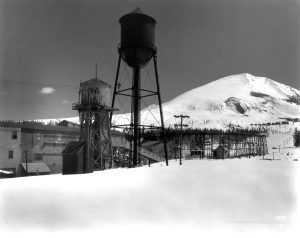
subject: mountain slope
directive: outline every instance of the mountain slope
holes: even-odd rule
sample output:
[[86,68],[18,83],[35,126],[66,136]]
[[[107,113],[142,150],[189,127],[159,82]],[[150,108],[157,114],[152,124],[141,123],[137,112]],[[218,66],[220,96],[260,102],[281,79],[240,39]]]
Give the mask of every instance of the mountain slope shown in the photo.
[[[174,115],[182,114],[189,115],[191,118],[185,121],[191,127],[208,127],[223,128],[231,124],[247,126],[253,123],[260,123],[276,121],[281,117],[300,117],[300,91],[288,86],[264,77],[259,77],[248,74],[240,74],[222,78],[182,94],[170,101],[163,104],[164,118],[166,126],[173,126],[176,122]],[[141,122],[144,124],[151,124],[158,125],[159,118],[159,109],[157,105],[150,105],[151,114],[147,108],[141,111]],[[113,124],[128,124],[129,115],[114,115]],[[70,119],[78,122],[78,117]]]
[[[264,77],[258,77],[248,74],[240,74],[222,78],[182,94],[170,101],[163,104],[164,116],[165,122],[167,126],[172,125],[176,122],[173,114],[182,114],[189,115],[190,119],[185,121],[191,126],[196,127],[213,127],[222,128],[231,123],[242,126],[246,126],[252,123],[260,123],[272,121],[276,121],[281,117],[300,117],[300,91],[293,88]],[[156,120],[159,118],[159,110],[152,105],[151,115],[146,108],[142,111],[141,120],[150,123],[157,124]],[[116,122],[121,124],[123,116],[120,116]]]

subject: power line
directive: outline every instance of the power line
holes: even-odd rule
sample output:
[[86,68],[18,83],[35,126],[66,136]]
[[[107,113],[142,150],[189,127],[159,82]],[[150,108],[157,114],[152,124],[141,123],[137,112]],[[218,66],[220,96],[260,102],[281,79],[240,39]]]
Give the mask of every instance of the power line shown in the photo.
[[26,81],[21,82],[23,81],[6,80],[0,80],[0,82],[11,84],[13,84],[23,86],[40,86],[51,86],[57,88],[77,89],[78,89],[78,86],[68,84],[64,84],[48,83],[42,83]]
[[36,105],[53,106],[65,106],[63,107],[71,105],[73,103],[66,103],[64,104],[63,102],[59,102],[55,103],[56,102],[51,103],[45,102],[29,101],[27,102],[23,101],[19,100],[21,101],[17,101],[9,100],[11,101],[4,100],[0,100],[0,104],[4,104],[8,105],[10,104],[27,105]]

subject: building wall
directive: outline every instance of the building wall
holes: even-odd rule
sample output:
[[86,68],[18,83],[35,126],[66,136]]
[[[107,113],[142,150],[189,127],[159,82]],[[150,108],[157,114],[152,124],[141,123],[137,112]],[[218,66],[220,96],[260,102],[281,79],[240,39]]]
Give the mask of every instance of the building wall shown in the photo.
[[22,132],[22,150],[24,151],[23,156],[23,161],[25,161],[25,151],[27,151],[27,156],[28,162],[41,161],[45,162],[48,166],[52,173],[62,173],[62,156],[61,152],[70,141],[75,141],[79,140],[79,135],[68,135],[61,133],[53,133],[52,131],[46,132],[48,131],[31,130],[33,131],[26,131]]
[[43,160],[47,165],[49,169],[50,169],[52,173],[62,173],[62,155],[45,155],[43,156]]
[[98,104],[105,106],[111,106],[110,103],[110,87],[102,85],[94,85],[94,83],[93,82],[89,83],[89,81],[88,81],[81,84],[81,102],[79,102],[83,105]]
[[[19,164],[21,163],[21,130],[22,129],[18,128],[0,127],[0,169],[4,169],[7,168],[14,169],[16,173],[17,172],[19,168]],[[9,158],[9,151],[13,151],[13,158]],[[16,133],[16,139],[12,137],[13,132]]]
[[[57,132],[52,130],[46,130],[26,128],[8,127],[4,127],[0,127],[0,169],[10,168],[15,170],[17,175],[21,175],[21,168],[20,164],[26,162],[26,154],[28,163],[37,161],[46,163],[52,173],[62,173],[62,156],[61,152],[70,141],[79,141],[79,130],[76,132],[61,131]],[[124,135],[116,135],[111,137],[113,146],[125,144],[127,142]],[[13,151],[13,158],[9,160],[9,151]],[[16,139],[12,138],[12,132],[16,132]]]

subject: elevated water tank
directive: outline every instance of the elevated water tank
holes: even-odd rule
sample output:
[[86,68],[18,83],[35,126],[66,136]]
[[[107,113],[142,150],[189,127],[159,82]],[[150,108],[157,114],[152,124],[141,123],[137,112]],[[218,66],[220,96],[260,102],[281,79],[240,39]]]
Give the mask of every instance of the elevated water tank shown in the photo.
[[123,16],[119,19],[121,26],[121,37],[120,52],[123,60],[131,67],[137,67],[141,68],[145,66],[150,60],[156,50],[155,43],[155,26],[156,22],[154,18],[146,14],[138,8],[136,10],[130,13]]
[[82,83],[80,83],[80,104],[86,106],[88,105],[93,106],[99,105],[101,106],[105,106],[109,107],[110,105],[110,94],[111,86],[103,81],[97,78],[93,78],[89,80]]

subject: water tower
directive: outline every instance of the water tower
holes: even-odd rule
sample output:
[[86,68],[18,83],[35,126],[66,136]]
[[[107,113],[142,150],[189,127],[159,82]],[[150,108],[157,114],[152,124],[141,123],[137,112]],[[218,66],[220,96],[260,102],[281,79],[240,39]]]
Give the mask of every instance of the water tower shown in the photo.
[[[131,98],[131,121],[127,124],[120,125],[118,127],[131,128],[132,138],[132,166],[137,166],[140,162],[139,156],[140,142],[140,134],[142,130],[149,128],[153,128],[153,126],[144,124],[141,123],[141,99],[145,97],[155,97],[158,99],[160,118],[160,125],[154,129],[161,129],[164,145],[164,150],[166,162],[168,165],[168,160],[164,124],[162,107],[159,83],[157,65],[157,49],[155,45],[155,27],[156,23],[155,19],[145,13],[138,8],[136,10],[121,17],[119,20],[121,27],[121,42],[118,48],[119,57],[113,96],[112,101],[112,108],[115,107],[115,103],[116,97],[127,97]],[[154,90],[153,89],[141,88],[141,80],[143,80],[141,73],[141,69],[145,67],[153,59],[155,75],[155,82],[156,86]],[[120,88],[119,78],[120,66],[123,61],[131,70],[131,84],[129,88]]]
[[79,112],[80,126],[80,141],[84,143],[85,149],[84,147],[83,171],[85,173],[91,172],[95,170],[104,170],[113,166],[113,154],[110,129],[110,114],[112,110],[109,106],[110,102],[110,94],[111,86],[98,78],[96,77],[84,82],[80,83],[79,98],[79,102],[74,104],[73,105],[73,110],[77,110]]

